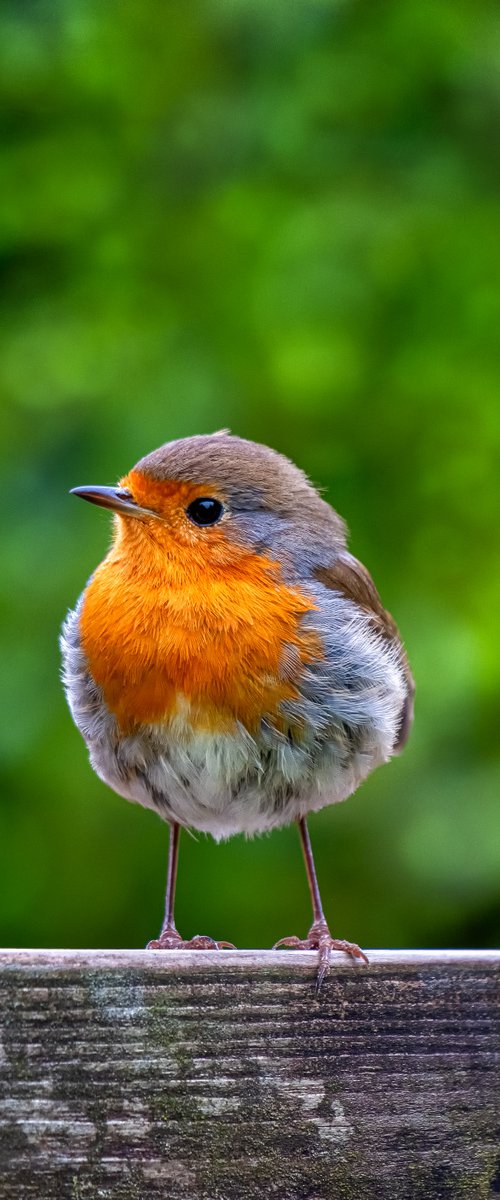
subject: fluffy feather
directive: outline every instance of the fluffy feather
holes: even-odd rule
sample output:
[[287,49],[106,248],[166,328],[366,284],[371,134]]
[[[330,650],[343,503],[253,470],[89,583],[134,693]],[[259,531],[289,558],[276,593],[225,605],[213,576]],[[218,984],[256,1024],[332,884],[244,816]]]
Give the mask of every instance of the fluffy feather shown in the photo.
[[[238,832],[255,833],[276,827],[348,796],[373,769],[397,750],[411,721],[413,682],[397,628],[383,606],[367,571],[346,551],[344,523],[293,464],[272,450],[223,433],[170,443],[145,458],[121,482],[138,504],[154,511],[161,519],[115,518],[115,542],[65,624],[62,637],[65,687],[73,717],[88,746],[93,768],[119,794],[155,809],[164,817],[222,838]],[[223,518],[213,527],[195,527],[185,512],[193,497],[216,496],[224,506]]]

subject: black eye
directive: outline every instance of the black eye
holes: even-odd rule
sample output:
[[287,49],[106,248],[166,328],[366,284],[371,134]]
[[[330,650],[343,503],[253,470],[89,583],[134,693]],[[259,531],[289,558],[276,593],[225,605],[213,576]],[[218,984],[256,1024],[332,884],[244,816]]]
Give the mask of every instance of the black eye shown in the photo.
[[194,523],[200,526],[206,526],[215,524],[221,517],[224,511],[223,506],[217,499],[211,498],[200,497],[191,502],[186,510],[188,516]]

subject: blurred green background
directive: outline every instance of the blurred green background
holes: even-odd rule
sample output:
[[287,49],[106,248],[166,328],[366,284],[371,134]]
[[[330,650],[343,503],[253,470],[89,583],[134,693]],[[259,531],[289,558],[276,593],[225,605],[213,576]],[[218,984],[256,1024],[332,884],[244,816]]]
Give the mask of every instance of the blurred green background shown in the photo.
[[[0,941],[15,946],[140,946],[158,930],[162,912],[167,831],[154,814],[123,802],[94,777],[57,679],[59,624],[109,543],[109,517],[67,496],[72,485],[115,482],[137,459],[167,439],[222,428],[273,445],[304,467],[349,522],[352,550],[368,565],[404,633],[418,685],[415,732],[403,757],[378,771],[349,802],[315,815],[310,823],[325,904],[334,932],[369,946],[493,946],[500,934],[499,669],[500,217],[500,11],[482,0],[343,2],[226,0],[173,4],[131,0],[4,3],[0,18],[3,155],[1,170],[1,447],[5,527],[1,575],[3,681]],[[250,947],[307,929],[310,913],[296,830],[290,829],[249,842],[239,837],[218,848],[206,837],[183,837],[177,915],[182,933],[208,932]]]

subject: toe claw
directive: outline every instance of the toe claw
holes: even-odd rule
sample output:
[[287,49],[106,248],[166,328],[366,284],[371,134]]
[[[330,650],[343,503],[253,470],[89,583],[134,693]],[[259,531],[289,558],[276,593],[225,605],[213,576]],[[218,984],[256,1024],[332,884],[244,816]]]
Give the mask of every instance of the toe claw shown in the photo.
[[331,958],[331,948],[328,944],[320,948],[319,955],[318,968],[316,976],[315,987],[315,991],[317,996],[319,995],[324,979],[329,967]]
[[369,962],[368,958],[358,945],[344,940],[332,939],[331,942],[331,948],[348,954],[353,958],[362,960],[368,964]]
[[298,949],[315,949],[319,951],[315,989],[318,996],[331,961],[331,954],[333,950],[345,953],[355,959],[360,959],[368,964],[368,958],[358,945],[341,939],[336,939],[332,937],[325,921],[318,921],[311,926],[307,938],[301,939],[294,935],[280,939],[273,948],[286,947]]
[[237,949],[234,945],[227,941],[217,941],[207,935],[196,935],[192,938],[188,940],[182,939],[176,930],[169,929],[160,935],[159,939],[154,939],[147,944],[146,949],[157,950],[178,950],[185,949],[202,950],[209,949],[213,950],[230,949]]
[[190,940],[185,942],[185,948],[194,949],[217,949],[217,944],[214,939],[206,935],[194,935]]
[[218,941],[206,935],[195,935],[190,941],[185,943],[185,948],[196,949],[210,949],[214,950],[229,949],[237,949],[233,944],[226,941]]
[[300,948],[305,948],[305,942],[296,935],[290,935],[292,936],[284,937],[275,943],[272,948],[277,949],[281,947]]

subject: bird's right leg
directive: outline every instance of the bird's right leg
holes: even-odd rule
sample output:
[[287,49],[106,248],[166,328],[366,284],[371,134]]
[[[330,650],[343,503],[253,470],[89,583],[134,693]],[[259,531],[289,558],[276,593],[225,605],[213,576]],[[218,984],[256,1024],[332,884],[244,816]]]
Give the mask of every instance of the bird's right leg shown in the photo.
[[197,935],[189,940],[184,940],[178,932],[175,925],[174,914],[175,891],[177,876],[180,832],[180,825],[176,822],[170,822],[170,833],[165,904],[165,913],[162,928],[158,939],[154,939],[147,944],[147,949],[231,949],[235,948],[231,943],[224,941],[217,941],[205,935]]

